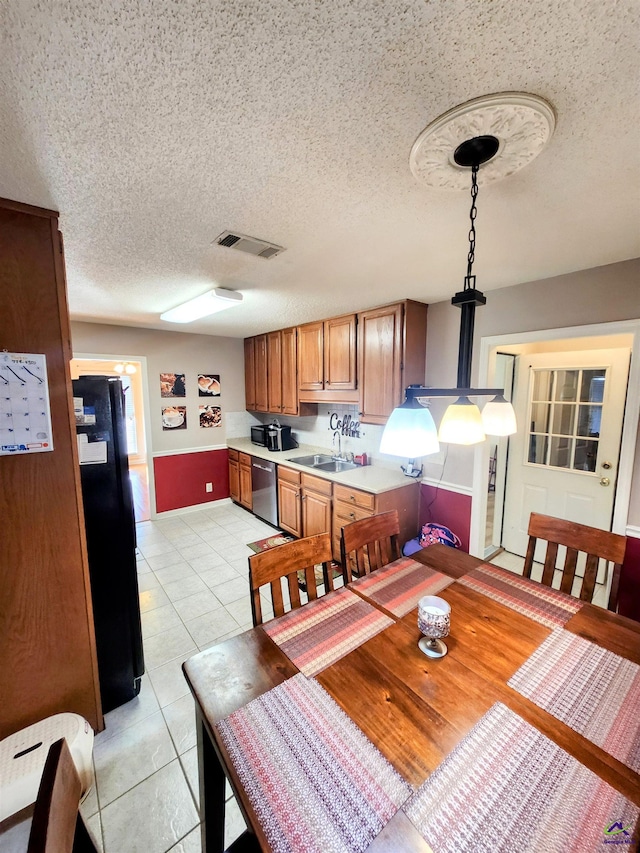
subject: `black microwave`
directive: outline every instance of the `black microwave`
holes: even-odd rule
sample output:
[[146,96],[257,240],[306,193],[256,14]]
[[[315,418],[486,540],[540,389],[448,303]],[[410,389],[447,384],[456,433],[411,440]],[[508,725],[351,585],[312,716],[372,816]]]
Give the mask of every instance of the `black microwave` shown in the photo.
[[251,442],[256,445],[267,447],[268,445],[268,427],[264,425],[258,425],[254,426],[251,426]]

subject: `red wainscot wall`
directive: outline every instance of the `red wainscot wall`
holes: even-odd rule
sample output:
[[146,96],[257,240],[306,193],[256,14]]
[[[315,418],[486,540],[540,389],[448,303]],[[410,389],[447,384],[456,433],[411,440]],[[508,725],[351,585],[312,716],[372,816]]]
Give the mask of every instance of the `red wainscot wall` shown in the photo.
[[469,553],[469,543],[472,497],[468,495],[448,490],[441,486],[437,487],[422,483],[420,495],[420,526],[428,522],[443,524],[454,532],[461,540],[461,549]]
[[[155,483],[156,511],[163,512],[210,502],[229,497],[228,460],[228,450],[224,449],[153,457]],[[213,492],[207,493],[204,486],[208,482],[213,483]]]
[[625,558],[621,572],[618,612],[623,615],[640,622],[640,538],[628,537]]

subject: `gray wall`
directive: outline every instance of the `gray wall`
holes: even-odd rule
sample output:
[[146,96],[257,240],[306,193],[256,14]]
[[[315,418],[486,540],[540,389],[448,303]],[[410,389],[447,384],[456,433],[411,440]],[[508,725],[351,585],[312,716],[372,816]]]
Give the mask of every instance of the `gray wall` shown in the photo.
[[[144,356],[147,360],[150,414],[151,444],[147,453],[196,448],[226,444],[227,434],[238,435],[233,426],[238,418],[245,419],[244,366],[243,340],[239,339],[79,322],[73,322],[71,326],[73,354],[94,354],[117,356]],[[161,372],[185,372],[186,397],[182,399],[161,399],[159,377]],[[187,429],[162,431],[161,409],[169,405],[187,405]],[[221,397],[198,398],[197,373],[219,374],[221,378]],[[203,404],[220,405],[223,415],[221,428],[200,428],[198,417],[198,407]]]
[[[485,290],[487,305],[477,309],[474,340],[473,382],[477,382],[480,337],[585,325],[640,318],[640,259],[627,261],[547,279],[495,290]],[[428,319],[426,384],[436,387],[453,387],[456,383],[458,342],[460,311],[447,301],[430,305]],[[473,449],[452,446],[448,448],[447,462],[443,473],[442,462],[425,464],[425,475],[468,487],[472,483]],[[632,494],[629,515],[629,524],[640,525],[640,445],[635,460]],[[436,419],[443,409],[433,406]],[[481,277],[477,286],[483,290]]]

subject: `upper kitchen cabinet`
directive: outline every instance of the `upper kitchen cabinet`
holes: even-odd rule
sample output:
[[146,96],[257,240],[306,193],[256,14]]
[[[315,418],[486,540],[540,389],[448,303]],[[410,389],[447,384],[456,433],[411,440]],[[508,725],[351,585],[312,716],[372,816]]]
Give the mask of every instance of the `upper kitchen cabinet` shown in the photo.
[[356,365],[356,315],[352,314],[305,325],[298,328],[298,384],[300,401],[309,402],[354,402],[358,401]]
[[358,314],[358,369],[360,400],[360,419],[362,423],[384,424],[395,407],[401,404],[404,398],[404,389],[410,384],[423,384],[425,379],[427,305],[407,300],[402,302]]
[[255,368],[254,372],[255,382],[255,411],[264,412],[268,412],[268,374],[267,335],[259,335],[254,338],[254,360]]
[[297,328],[289,328],[245,339],[244,343],[245,359],[245,393],[247,410],[277,414],[298,415],[297,374]]
[[267,333],[267,411],[278,413],[282,413],[282,332],[279,331]]
[[256,410],[255,381],[255,338],[248,338],[244,340],[244,357],[245,361],[244,365],[245,373],[245,388],[246,410]]
[[299,410],[298,401],[297,362],[297,328],[290,328],[282,331],[282,346],[281,350],[282,360],[282,414],[297,415]]

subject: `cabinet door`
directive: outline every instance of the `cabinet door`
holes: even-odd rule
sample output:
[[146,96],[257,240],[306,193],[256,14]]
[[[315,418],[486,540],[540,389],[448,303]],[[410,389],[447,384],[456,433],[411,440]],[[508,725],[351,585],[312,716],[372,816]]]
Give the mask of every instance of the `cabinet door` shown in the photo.
[[254,338],[247,338],[244,342],[244,350],[245,388],[246,410],[255,410],[256,406],[255,397],[255,343]]
[[384,424],[394,408],[402,403],[402,338],[403,306],[399,304],[363,312],[358,315],[358,348],[360,407],[360,420],[365,423]]
[[301,503],[300,499],[301,495],[299,486],[295,484],[278,479],[278,488],[279,526],[286,530],[297,537],[301,537]]
[[300,390],[323,390],[324,386],[323,365],[323,344],[324,326],[323,322],[317,322],[298,327],[298,386]]
[[236,502],[240,502],[240,489],[239,466],[237,461],[229,460],[229,491],[231,499]]
[[298,403],[297,362],[297,328],[290,328],[282,331],[282,410],[283,414],[297,415],[299,410]]
[[267,379],[268,399],[267,406],[269,412],[278,413],[282,413],[282,334],[280,330],[267,334]]
[[255,411],[268,412],[268,387],[267,364],[267,335],[260,335],[255,337],[254,341],[255,357]]
[[252,494],[251,471],[251,466],[240,465],[239,468],[240,490],[240,501],[241,505],[250,510],[252,509]]
[[331,531],[331,507],[332,501],[331,497],[305,489],[302,496],[302,526],[305,537],[327,532]]
[[352,390],[357,387],[356,364],[356,314],[327,320],[324,324],[324,388],[334,390]]

